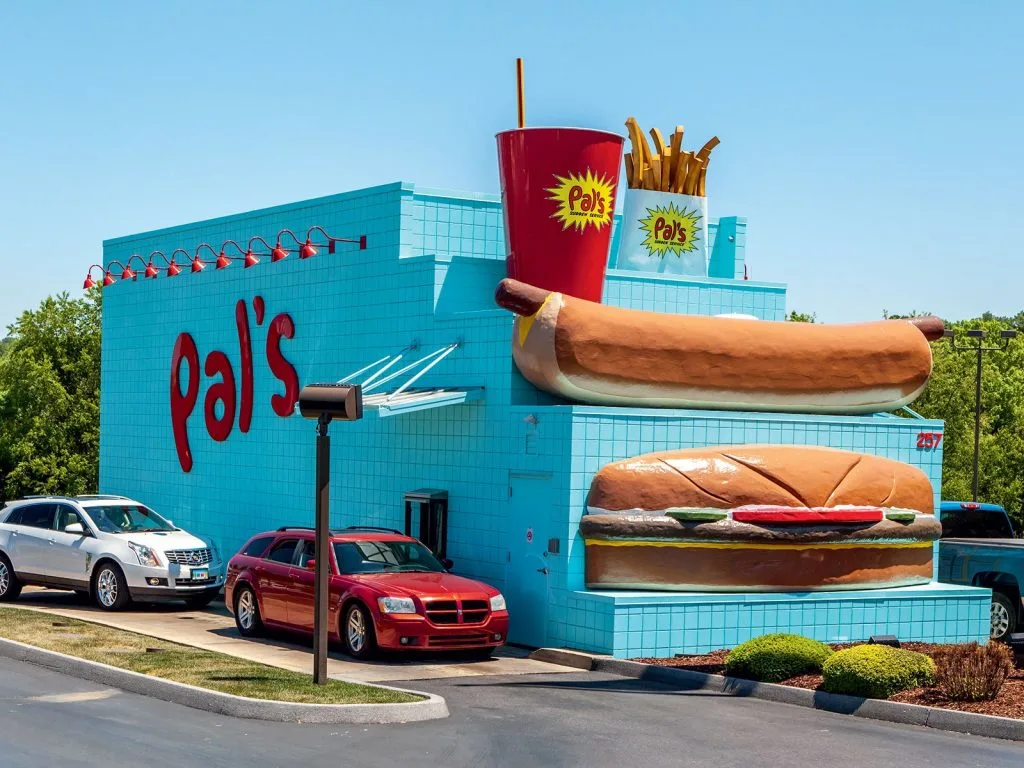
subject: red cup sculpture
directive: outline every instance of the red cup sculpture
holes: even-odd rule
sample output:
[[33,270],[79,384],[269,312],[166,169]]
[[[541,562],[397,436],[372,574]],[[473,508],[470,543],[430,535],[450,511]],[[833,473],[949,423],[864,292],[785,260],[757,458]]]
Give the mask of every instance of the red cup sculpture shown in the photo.
[[523,128],[498,133],[497,138],[507,252],[507,276],[538,287],[597,302],[601,301],[611,239],[612,225],[624,139],[616,134],[595,130],[572,128]]

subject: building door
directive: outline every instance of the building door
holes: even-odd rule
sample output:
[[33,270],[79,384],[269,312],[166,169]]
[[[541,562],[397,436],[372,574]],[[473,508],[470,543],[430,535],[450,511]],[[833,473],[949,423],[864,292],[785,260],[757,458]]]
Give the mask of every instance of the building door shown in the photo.
[[509,548],[507,561],[505,594],[510,617],[509,641],[536,647],[544,646],[546,638],[549,568],[547,549],[551,510],[550,477],[546,475],[514,475],[510,477],[510,503],[507,529]]

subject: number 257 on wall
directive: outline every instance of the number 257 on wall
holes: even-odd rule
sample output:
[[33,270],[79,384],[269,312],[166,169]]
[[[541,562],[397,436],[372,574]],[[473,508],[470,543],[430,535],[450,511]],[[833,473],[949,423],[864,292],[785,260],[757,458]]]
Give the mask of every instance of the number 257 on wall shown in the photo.
[[917,449],[933,450],[938,447],[943,437],[943,433],[939,432],[919,432],[917,436]]

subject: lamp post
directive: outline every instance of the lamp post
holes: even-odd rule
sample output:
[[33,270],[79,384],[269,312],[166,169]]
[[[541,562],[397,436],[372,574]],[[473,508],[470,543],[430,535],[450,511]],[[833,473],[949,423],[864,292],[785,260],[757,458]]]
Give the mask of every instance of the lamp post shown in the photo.
[[300,392],[298,407],[303,418],[317,419],[316,459],[315,545],[314,550],[314,684],[327,684],[328,610],[330,563],[329,488],[330,484],[330,439],[327,426],[333,419],[352,421],[362,418],[362,394],[360,385],[317,384],[305,386]]
[[965,334],[968,339],[976,339],[977,343],[957,344],[954,329],[946,329],[943,335],[949,338],[954,349],[958,351],[970,351],[976,353],[976,389],[974,446],[972,492],[972,501],[978,502],[980,434],[981,406],[982,362],[983,352],[1004,351],[1011,340],[1017,336],[1017,331],[1010,329],[1001,330],[999,334],[999,345],[985,346],[983,341],[986,332],[981,329],[966,330]]

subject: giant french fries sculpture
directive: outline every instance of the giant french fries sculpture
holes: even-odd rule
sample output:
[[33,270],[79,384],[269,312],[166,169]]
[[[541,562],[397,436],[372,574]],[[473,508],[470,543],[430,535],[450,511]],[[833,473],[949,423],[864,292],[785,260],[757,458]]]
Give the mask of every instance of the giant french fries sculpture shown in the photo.
[[571,400],[590,404],[836,414],[866,414],[892,410],[912,402],[921,394],[932,372],[930,341],[942,337],[943,321],[933,317],[839,325],[822,325],[666,314],[612,307],[545,290],[507,278],[498,285],[496,303],[514,312],[513,358],[522,375],[539,388]]

